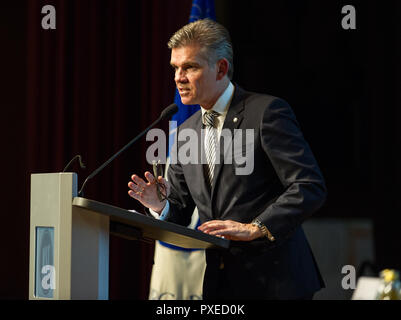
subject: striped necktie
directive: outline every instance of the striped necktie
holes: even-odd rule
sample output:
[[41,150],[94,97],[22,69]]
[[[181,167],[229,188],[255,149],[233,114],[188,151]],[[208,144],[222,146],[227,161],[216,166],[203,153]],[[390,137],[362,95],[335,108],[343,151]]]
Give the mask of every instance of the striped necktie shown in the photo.
[[203,123],[206,129],[205,138],[205,148],[206,158],[208,165],[206,166],[206,170],[210,186],[212,185],[214,170],[216,159],[216,155],[217,135],[215,127],[215,118],[220,114],[214,111],[209,111],[204,114],[203,119]]

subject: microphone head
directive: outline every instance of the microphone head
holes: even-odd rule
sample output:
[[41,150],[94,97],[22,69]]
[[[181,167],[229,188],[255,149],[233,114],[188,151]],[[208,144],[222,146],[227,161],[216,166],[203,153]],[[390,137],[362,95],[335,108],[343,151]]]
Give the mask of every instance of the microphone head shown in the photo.
[[160,119],[163,120],[170,117],[175,114],[178,110],[178,106],[174,103],[172,103],[161,112]]

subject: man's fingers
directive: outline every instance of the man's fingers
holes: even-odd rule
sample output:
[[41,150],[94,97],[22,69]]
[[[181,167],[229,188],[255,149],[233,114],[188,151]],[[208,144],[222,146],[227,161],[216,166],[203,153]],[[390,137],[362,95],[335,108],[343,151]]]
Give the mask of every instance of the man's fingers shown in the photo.
[[[157,179],[157,183],[159,184],[159,189],[161,193],[164,197],[168,197],[168,196],[170,193],[170,186],[167,180],[161,176],[158,176]],[[155,183],[156,181],[156,180],[154,181]]]
[[200,230],[207,234],[218,237],[223,238],[229,240],[238,240],[237,233],[237,231],[238,230],[227,227],[220,229],[210,229]]
[[137,192],[142,192],[143,190],[144,189],[135,184],[131,182],[130,183],[129,181],[128,186],[132,191]]
[[218,223],[213,223],[215,224],[210,224],[207,226],[202,226],[198,227],[199,230],[205,233],[214,235],[219,234],[224,231],[232,229],[227,225]]
[[146,173],[145,171],[145,177],[149,183],[153,184],[155,182],[155,178],[151,173],[147,171]]
[[222,237],[229,240],[244,240],[248,239],[248,236],[243,228],[241,223],[230,220],[214,220],[203,223],[198,229],[203,232],[213,236]]
[[199,227],[200,229],[205,228],[212,226],[216,224],[218,224],[222,222],[221,220],[212,220],[210,221],[205,222],[200,226]]
[[148,171],[144,174],[146,182],[141,178],[135,174],[130,178],[133,180],[128,183],[129,190],[128,191],[128,195],[138,201],[147,208],[151,208],[156,211],[163,208],[165,204],[160,200],[156,191],[156,182],[155,177]]
[[236,230],[228,229],[219,229],[217,230],[209,231],[208,234],[216,236],[234,235],[236,232]]
[[138,176],[136,175],[134,175],[131,177],[134,182],[140,187],[144,189],[146,186],[146,184],[144,180]]
[[213,230],[218,229],[225,228],[229,225],[229,221],[217,220],[212,220],[202,224],[202,225],[198,227],[198,229],[205,232],[207,230]]
[[137,200],[140,200],[142,197],[142,193],[138,192],[135,192],[131,190],[128,191],[129,196]]

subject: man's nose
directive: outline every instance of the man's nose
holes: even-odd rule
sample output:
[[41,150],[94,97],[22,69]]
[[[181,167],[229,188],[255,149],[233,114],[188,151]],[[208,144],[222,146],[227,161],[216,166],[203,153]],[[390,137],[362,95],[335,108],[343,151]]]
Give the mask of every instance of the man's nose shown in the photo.
[[185,72],[181,69],[177,69],[175,73],[175,81],[176,83],[180,83],[187,82],[187,80]]

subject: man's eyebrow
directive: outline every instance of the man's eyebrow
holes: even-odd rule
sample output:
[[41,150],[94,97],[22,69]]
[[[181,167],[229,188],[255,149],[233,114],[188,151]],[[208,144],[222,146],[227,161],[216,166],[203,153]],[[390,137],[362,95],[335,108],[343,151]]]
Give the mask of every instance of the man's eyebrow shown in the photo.
[[[194,61],[189,61],[182,64],[183,67],[194,66],[198,66],[196,67],[200,66],[200,64]],[[176,67],[177,67],[174,63],[170,63],[171,66],[175,68]]]
[[184,65],[194,65],[198,66],[200,64],[198,62],[194,61],[187,61],[189,62],[185,62]]

